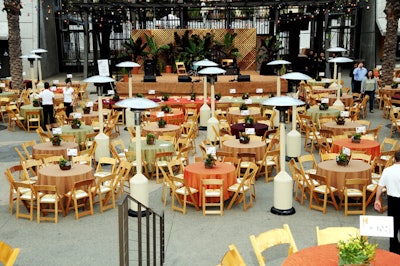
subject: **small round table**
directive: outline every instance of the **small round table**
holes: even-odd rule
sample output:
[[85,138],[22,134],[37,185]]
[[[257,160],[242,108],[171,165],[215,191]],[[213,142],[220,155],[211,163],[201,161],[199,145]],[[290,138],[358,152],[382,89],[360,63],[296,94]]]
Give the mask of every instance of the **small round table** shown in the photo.
[[346,131],[355,131],[357,127],[363,126],[361,124],[351,121],[346,121],[344,125],[339,125],[334,121],[330,122],[327,122],[322,125],[322,128],[332,130],[332,131],[334,134],[335,135],[341,135]]
[[326,110],[320,110],[319,107],[311,107],[306,111],[306,115],[307,115],[311,116],[312,120],[314,123],[318,123],[318,119],[322,117],[331,116],[336,116],[340,114],[340,110],[330,107]]
[[[351,102],[352,102],[353,96],[351,95],[346,94],[341,96],[340,95],[340,99],[345,106],[350,106]],[[337,99],[337,96],[335,95],[329,95],[325,97],[329,99],[329,106],[332,106]]]
[[93,133],[94,131],[93,127],[86,125],[81,125],[80,128],[74,129],[69,125],[65,125],[61,127],[62,133],[63,134],[67,134],[74,135],[75,137],[75,141],[76,143],[80,143],[84,142],[85,138],[85,135],[89,133]]
[[82,120],[85,124],[86,125],[91,125],[93,119],[97,119],[99,118],[99,114],[98,111],[92,111],[88,114],[85,114],[81,112],[74,112],[70,114],[69,118],[72,119],[74,118],[75,114],[80,114],[81,116],[80,120]]
[[26,119],[26,112],[33,111],[37,111],[38,109],[41,113],[41,118],[43,121],[43,107],[40,106],[36,107],[35,107],[31,104],[27,104],[29,105],[22,105],[20,108],[20,115]]
[[157,136],[162,135],[162,134],[168,132],[174,132],[177,138],[180,136],[180,126],[171,124],[167,124],[164,128],[160,128],[158,125],[158,123],[152,123],[145,125],[142,130],[143,134],[146,134],[151,133]]
[[248,115],[242,115],[242,114],[241,110],[233,110],[229,111],[227,115],[227,119],[229,123],[229,124],[233,124],[235,122],[236,118],[241,118],[239,117],[245,118],[243,117],[249,116],[253,118],[257,118],[261,116],[261,114],[260,110],[256,110],[250,109]]
[[231,125],[231,129],[232,135],[235,135],[237,139],[239,136],[240,132],[245,132],[245,129],[248,128],[254,128],[255,130],[255,134],[258,136],[263,136],[266,130],[267,132],[268,128],[268,125],[260,123],[254,123],[253,127],[242,123],[237,123],[239,124],[235,124]]
[[32,147],[32,155],[34,159],[36,159],[35,155],[36,156],[40,154],[50,154],[55,156],[57,155],[61,155],[65,158],[67,158],[67,149],[79,149],[78,144],[74,142],[70,142],[62,141],[61,142],[60,146],[56,146],[51,143],[53,142],[40,143],[33,146]]
[[[164,119],[167,123],[168,124],[176,124],[178,125],[184,121],[184,115],[183,111],[177,110],[175,110],[171,113],[164,113]],[[151,112],[150,113],[150,117],[153,119],[157,119],[157,120],[161,117],[157,117],[158,112],[154,111],[153,111]],[[181,122],[178,122],[179,121]]]
[[222,150],[230,152],[234,153],[233,154],[233,156],[237,157],[237,153],[242,152],[252,152],[256,153],[256,161],[262,160],[263,156],[266,151],[266,143],[261,141],[256,141],[252,140],[251,139],[249,143],[245,144],[240,143],[238,139],[229,139],[231,140],[227,140],[222,143]]
[[352,150],[365,151],[365,153],[370,155],[373,157],[370,159],[374,159],[375,157],[380,155],[380,143],[374,140],[362,139],[361,139],[360,143],[353,143],[350,138],[348,139],[341,139],[335,140],[332,144],[332,152],[337,153],[339,153],[342,149],[342,147],[346,147]]

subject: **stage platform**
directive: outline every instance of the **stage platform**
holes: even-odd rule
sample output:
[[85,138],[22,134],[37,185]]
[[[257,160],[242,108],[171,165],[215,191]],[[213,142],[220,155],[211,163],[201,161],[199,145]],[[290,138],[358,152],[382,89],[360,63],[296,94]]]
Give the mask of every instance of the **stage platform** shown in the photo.
[[[140,73],[132,76],[133,97],[137,93],[141,93],[145,96],[161,96],[165,93],[172,95],[190,95],[192,92],[197,94],[198,96],[202,96],[204,88],[203,82],[204,78],[199,76],[191,76],[193,82],[178,82],[178,75],[173,73],[173,74],[162,73],[162,76],[156,76],[156,82],[143,82],[144,75]],[[238,75],[219,75],[215,84],[215,93],[220,93],[224,96],[230,95],[237,96],[247,92],[251,95],[276,95],[277,80],[276,76],[266,76],[260,75],[255,71],[244,71],[240,74],[250,76],[250,81],[238,82]],[[128,95],[128,82],[116,82],[116,89],[118,94],[123,97]],[[286,80],[281,80],[281,92],[285,94],[288,90],[288,84]],[[149,95],[149,90],[154,90],[155,94]],[[263,93],[257,93],[256,89],[262,89]],[[236,93],[232,94],[230,89],[235,89]],[[210,92],[210,85],[208,85],[208,95]]]

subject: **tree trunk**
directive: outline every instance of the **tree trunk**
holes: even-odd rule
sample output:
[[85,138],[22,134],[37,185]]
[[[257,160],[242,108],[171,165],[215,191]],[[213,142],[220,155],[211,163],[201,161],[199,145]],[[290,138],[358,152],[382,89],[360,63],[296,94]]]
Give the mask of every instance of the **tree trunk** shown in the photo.
[[393,81],[393,70],[395,65],[396,55],[397,33],[398,25],[398,21],[400,17],[400,4],[399,0],[387,0],[385,10],[387,22],[386,34],[385,38],[383,59],[382,66],[382,80],[385,85],[390,85]]

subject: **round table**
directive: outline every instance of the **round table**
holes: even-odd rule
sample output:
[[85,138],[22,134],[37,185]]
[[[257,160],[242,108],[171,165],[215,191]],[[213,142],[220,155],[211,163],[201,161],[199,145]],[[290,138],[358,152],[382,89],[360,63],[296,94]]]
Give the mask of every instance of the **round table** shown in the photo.
[[38,185],[56,185],[58,192],[62,195],[66,193],[71,190],[75,182],[87,179],[94,179],[93,169],[90,166],[81,164],[74,164],[70,170],[61,170],[58,165],[53,165],[45,166],[39,169],[38,174]]
[[22,105],[20,108],[20,115],[26,119],[26,112],[33,111],[35,111],[40,110],[41,114],[41,118],[43,121],[43,108],[41,106],[37,107],[35,107],[31,104],[27,104],[29,105]]
[[201,207],[202,203],[201,179],[223,179],[224,181],[223,186],[224,200],[229,199],[230,195],[228,191],[229,186],[233,185],[236,181],[236,169],[234,165],[221,162],[216,162],[216,166],[210,169],[204,167],[204,162],[197,162],[186,166],[184,170],[184,178],[188,186],[195,188],[199,191],[198,204]]
[[332,152],[337,153],[341,151],[343,146],[351,149],[352,150],[365,151],[365,153],[371,155],[373,160],[376,156],[380,156],[380,144],[378,141],[365,139],[361,139],[361,143],[353,143],[350,138],[348,139],[341,139],[335,140],[332,144]]
[[[164,113],[164,119],[167,123],[168,124],[175,124],[179,125],[179,124],[183,123],[184,119],[184,115],[183,111],[179,110],[173,110],[173,112],[171,113]],[[157,117],[158,112],[157,111],[154,111],[150,112],[150,118],[157,120],[161,119],[159,118],[161,117]]]
[[[170,97],[168,101],[165,101],[157,99],[151,99],[157,102],[160,102],[164,105],[170,105],[168,106],[174,105],[181,104],[185,109],[187,104],[191,104],[195,103],[196,105],[197,111],[199,111],[201,107],[204,103],[204,98],[202,97],[197,97],[196,100],[191,100],[187,98],[176,98],[178,99],[171,98]],[[210,104],[211,102],[211,98],[207,98],[207,103]]]
[[[152,172],[154,162],[156,153],[161,152],[174,152],[174,146],[172,142],[164,140],[156,140],[154,145],[147,145],[146,140],[142,140],[141,142],[142,160],[146,161],[147,163],[147,167],[149,172]],[[134,141],[129,144],[129,146],[128,150],[131,151],[135,151],[136,149],[136,145],[135,141]]]
[[312,93],[315,94],[325,93],[334,94],[338,91],[337,90],[336,88],[331,88],[317,87],[313,88],[315,87],[312,88]]
[[326,83],[331,84],[336,80],[332,79],[325,79],[327,78],[323,79],[319,80],[321,81],[317,81],[314,79],[307,80],[307,84],[311,86],[325,86]]
[[255,134],[258,136],[263,136],[264,134],[268,129],[268,125],[260,123],[254,123],[253,127],[242,123],[237,123],[239,124],[235,124],[231,125],[231,129],[232,135],[235,135],[237,139],[239,136],[240,132],[245,132],[245,129],[248,128],[254,128],[255,130]]
[[74,135],[75,137],[75,141],[76,143],[80,143],[84,142],[85,138],[85,135],[89,133],[93,133],[94,131],[93,127],[86,125],[81,125],[80,128],[76,129],[71,128],[71,126],[69,125],[65,125],[61,127],[62,133],[63,134],[67,134]]
[[70,142],[62,141],[61,142],[60,146],[56,146],[51,143],[53,142],[40,143],[33,146],[32,147],[32,155],[34,159],[36,159],[35,155],[44,154],[50,154],[55,156],[57,155],[61,155],[65,158],[67,158],[67,149],[79,149],[78,144],[74,142]]
[[10,91],[2,91],[4,92],[0,93],[0,97],[5,97],[10,98],[14,96],[15,94],[14,92]]
[[[339,265],[339,259],[337,245],[335,244],[330,244],[328,245],[315,246],[303,249],[287,257],[284,261],[282,265],[285,266],[296,266],[300,265],[317,266],[323,265],[326,266],[335,266]],[[396,261],[400,261],[400,255],[384,250],[380,249],[376,249],[375,258],[371,265],[392,265]]]
[[311,116],[312,120],[314,123],[318,123],[318,119],[322,117],[331,116],[337,116],[340,114],[340,110],[330,107],[326,110],[320,110],[319,107],[311,107],[306,111],[306,115],[307,115]]
[[241,110],[232,110],[228,112],[227,117],[227,122],[228,120],[229,124],[233,124],[236,120],[238,118],[243,118],[247,116],[249,116],[255,119],[256,118],[261,117],[261,113],[260,110],[256,110],[250,109],[248,115],[243,115],[241,114]]
[[168,124],[163,128],[158,127],[158,123],[154,122],[146,125],[142,129],[143,134],[146,134],[151,133],[157,136],[162,135],[162,134],[168,132],[174,132],[177,138],[180,136],[180,126],[171,124]]
[[346,131],[355,131],[357,127],[363,126],[361,124],[351,121],[346,121],[344,125],[337,125],[335,121],[331,121],[333,122],[327,122],[322,125],[322,128],[332,130],[333,134],[336,135],[341,135]]
[[90,125],[92,124],[92,120],[94,119],[98,120],[99,119],[99,115],[98,111],[92,111],[88,114],[85,114],[81,112],[76,112],[70,113],[69,119],[73,119],[76,114],[80,114],[82,116],[79,119],[85,123],[85,125]]
[[338,189],[338,193],[341,200],[343,195],[342,189],[343,190],[346,178],[350,178],[367,179],[371,182],[371,165],[360,160],[350,160],[349,166],[341,166],[337,165],[336,160],[326,160],[328,161],[323,161],[317,164],[317,168],[316,173],[319,175],[325,176],[329,179],[330,185]]
[[[340,99],[345,106],[350,106],[351,102],[352,104],[353,96],[351,95],[345,94],[347,95],[344,95],[340,96]],[[337,99],[337,96],[335,95],[328,95],[324,98],[328,98],[329,100],[329,106],[332,106]]]
[[236,157],[238,152],[252,152],[256,153],[256,161],[262,160],[263,156],[266,151],[266,143],[261,141],[256,141],[252,140],[251,139],[249,143],[245,144],[240,143],[238,139],[229,139],[231,140],[227,140],[222,143],[222,150],[230,152]]
[[[247,101],[239,97],[224,97],[218,102],[227,103],[244,103]],[[252,104],[260,104],[264,101],[268,99],[267,97],[250,97],[249,99],[251,100]]]

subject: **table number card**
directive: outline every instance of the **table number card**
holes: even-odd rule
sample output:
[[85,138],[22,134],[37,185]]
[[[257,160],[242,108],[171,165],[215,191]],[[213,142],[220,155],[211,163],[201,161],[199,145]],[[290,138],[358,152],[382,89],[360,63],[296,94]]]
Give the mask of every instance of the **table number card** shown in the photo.
[[366,131],[366,127],[364,126],[359,126],[361,127],[356,127],[356,133],[365,133]]
[[82,118],[82,113],[74,113],[73,116],[73,118],[78,119]]
[[240,113],[243,117],[244,116],[250,115],[250,111],[248,110],[241,110]]
[[321,77],[324,77],[325,76],[325,72],[320,72],[317,74]]
[[114,95],[114,93],[115,95],[114,90],[107,90],[107,94],[110,95]]
[[0,83],[0,87],[4,87],[3,88],[5,87],[5,83]]
[[78,154],[78,153],[77,149],[72,148],[68,148],[70,149],[67,149],[67,156],[77,156]]
[[52,128],[52,132],[53,136],[55,134],[62,134],[62,130],[59,126],[58,128]]
[[148,94],[153,95],[155,94],[155,90],[150,90],[149,89]]
[[93,101],[89,101],[86,103],[86,107],[93,107]]
[[261,88],[257,88],[256,91],[257,94],[262,94],[263,93],[263,89]]
[[252,99],[245,99],[244,102],[246,104],[252,104]]
[[158,112],[156,113],[156,117],[164,117],[165,115],[163,111]]
[[59,80],[53,80],[52,83],[54,84],[58,84],[59,82]]
[[340,111],[340,116],[343,117],[349,117],[349,112],[347,111]]
[[331,81],[331,80],[327,78],[326,80],[325,78],[325,83],[330,83]]
[[231,89],[228,91],[232,94],[235,94],[236,93],[236,89]]
[[67,78],[73,79],[71,78],[73,77],[72,74],[67,74]]
[[255,135],[255,128],[245,128],[245,133],[249,135]]
[[216,148],[214,147],[206,147],[206,154],[216,155]]
[[327,103],[328,105],[329,101],[329,98],[321,98],[321,103]]
[[360,218],[360,235],[365,236],[391,237],[395,236],[394,235],[394,223],[393,216],[372,216],[364,215],[366,216],[361,215]]
[[342,149],[342,153],[343,153],[349,156],[351,155],[351,149],[347,148],[348,147],[343,147]]

